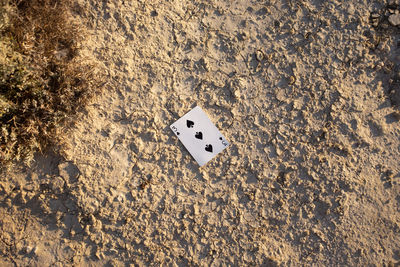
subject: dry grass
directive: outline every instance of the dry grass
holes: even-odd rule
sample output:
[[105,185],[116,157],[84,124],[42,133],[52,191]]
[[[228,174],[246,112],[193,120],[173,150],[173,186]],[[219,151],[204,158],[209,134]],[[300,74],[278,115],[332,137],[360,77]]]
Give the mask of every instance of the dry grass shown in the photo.
[[63,136],[59,133],[70,122],[77,110],[85,105],[93,94],[99,80],[94,75],[93,67],[79,56],[79,46],[84,32],[73,19],[70,12],[73,0],[0,0],[0,126],[0,167],[8,166],[17,161],[31,162],[34,151],[42,151],[59,140]]

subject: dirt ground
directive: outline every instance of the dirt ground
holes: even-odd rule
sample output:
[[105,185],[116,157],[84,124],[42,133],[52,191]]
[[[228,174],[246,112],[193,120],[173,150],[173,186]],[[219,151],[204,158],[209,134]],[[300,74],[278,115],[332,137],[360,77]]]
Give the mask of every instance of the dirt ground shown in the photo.
[[[0,266],[9,266],[292,266],[305,265],[328,266],[395,266],[400,264],[400,29],[393,20],[400,12],[399,2],[363,0],[345,1],[300,0],[268,1],[244,0],[124,0],[79,0],[73,11],[76,18],[89,30],[82,56],[92,58],[105,70],[107,83],[103,91],[79,117],[75,126],[67,130],[63,152],[39,154],[31,168],[20,167],[8,174],[3,174],[0,181]],[[196,105],[201,106],[229,141],[231,146],[201,169],[168,127]]]

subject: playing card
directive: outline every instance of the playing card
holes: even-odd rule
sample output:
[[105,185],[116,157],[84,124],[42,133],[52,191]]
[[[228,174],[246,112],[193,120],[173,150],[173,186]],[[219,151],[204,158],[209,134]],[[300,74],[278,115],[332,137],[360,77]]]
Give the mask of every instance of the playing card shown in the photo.
[[227,147],[228,147],[229,143],[211,121],[206,114],[200,107],[197,106],[190,111],[170,126],[171,129],[183,144],[200,166],[202,166]]

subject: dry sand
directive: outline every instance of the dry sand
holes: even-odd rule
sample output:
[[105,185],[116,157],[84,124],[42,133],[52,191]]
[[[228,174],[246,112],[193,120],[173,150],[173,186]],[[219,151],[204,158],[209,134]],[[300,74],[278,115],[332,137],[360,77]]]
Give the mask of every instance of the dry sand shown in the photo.
[[[388,23],[388,16],[400,12],[386,9],[386,1],[323,1],[313,0],[291,1],[208,0],[186,1],[80,0],[74,11],[76,18],[90,29],[82,56],[95,59],[107,71],[105,89],[79,118],[76,126],[68,130],[64,153],[38,156],[32,168],[2,176],[0,186],[1,266],[126,266],[132,265],[205,266],[288,266],[307,265],[330,266],[392,266],[400,263],[400,114],[400,28]],[[200,105],[232,144],[229,148],[201,169],[167,126],[195,106]]]

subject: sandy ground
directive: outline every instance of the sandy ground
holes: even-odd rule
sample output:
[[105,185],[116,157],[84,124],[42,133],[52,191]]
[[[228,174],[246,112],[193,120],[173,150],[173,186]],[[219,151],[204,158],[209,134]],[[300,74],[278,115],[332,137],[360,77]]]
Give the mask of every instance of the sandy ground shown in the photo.
[[[76,16],[89,30],[82,56],[94,58],[107,72],[105,89],[78,119],[78,124],[68,130],[64,153],[39,155],[32,168],[3,175],[0,186],[1,266],[128,266],[132,265],[205,266],[289,266],[306,265],[329,266],[394,266],[400,263],[400,68],[400,29],[387,22],[389,16],[399,11],[387,9],[385,1],[327,1],[309,0],[295,1],[203,0],[189,1],[80,0],[74,11]],[[169,125],[196,105],[201,106],[231,143],[229,148],[201,169],[169,129]]]

